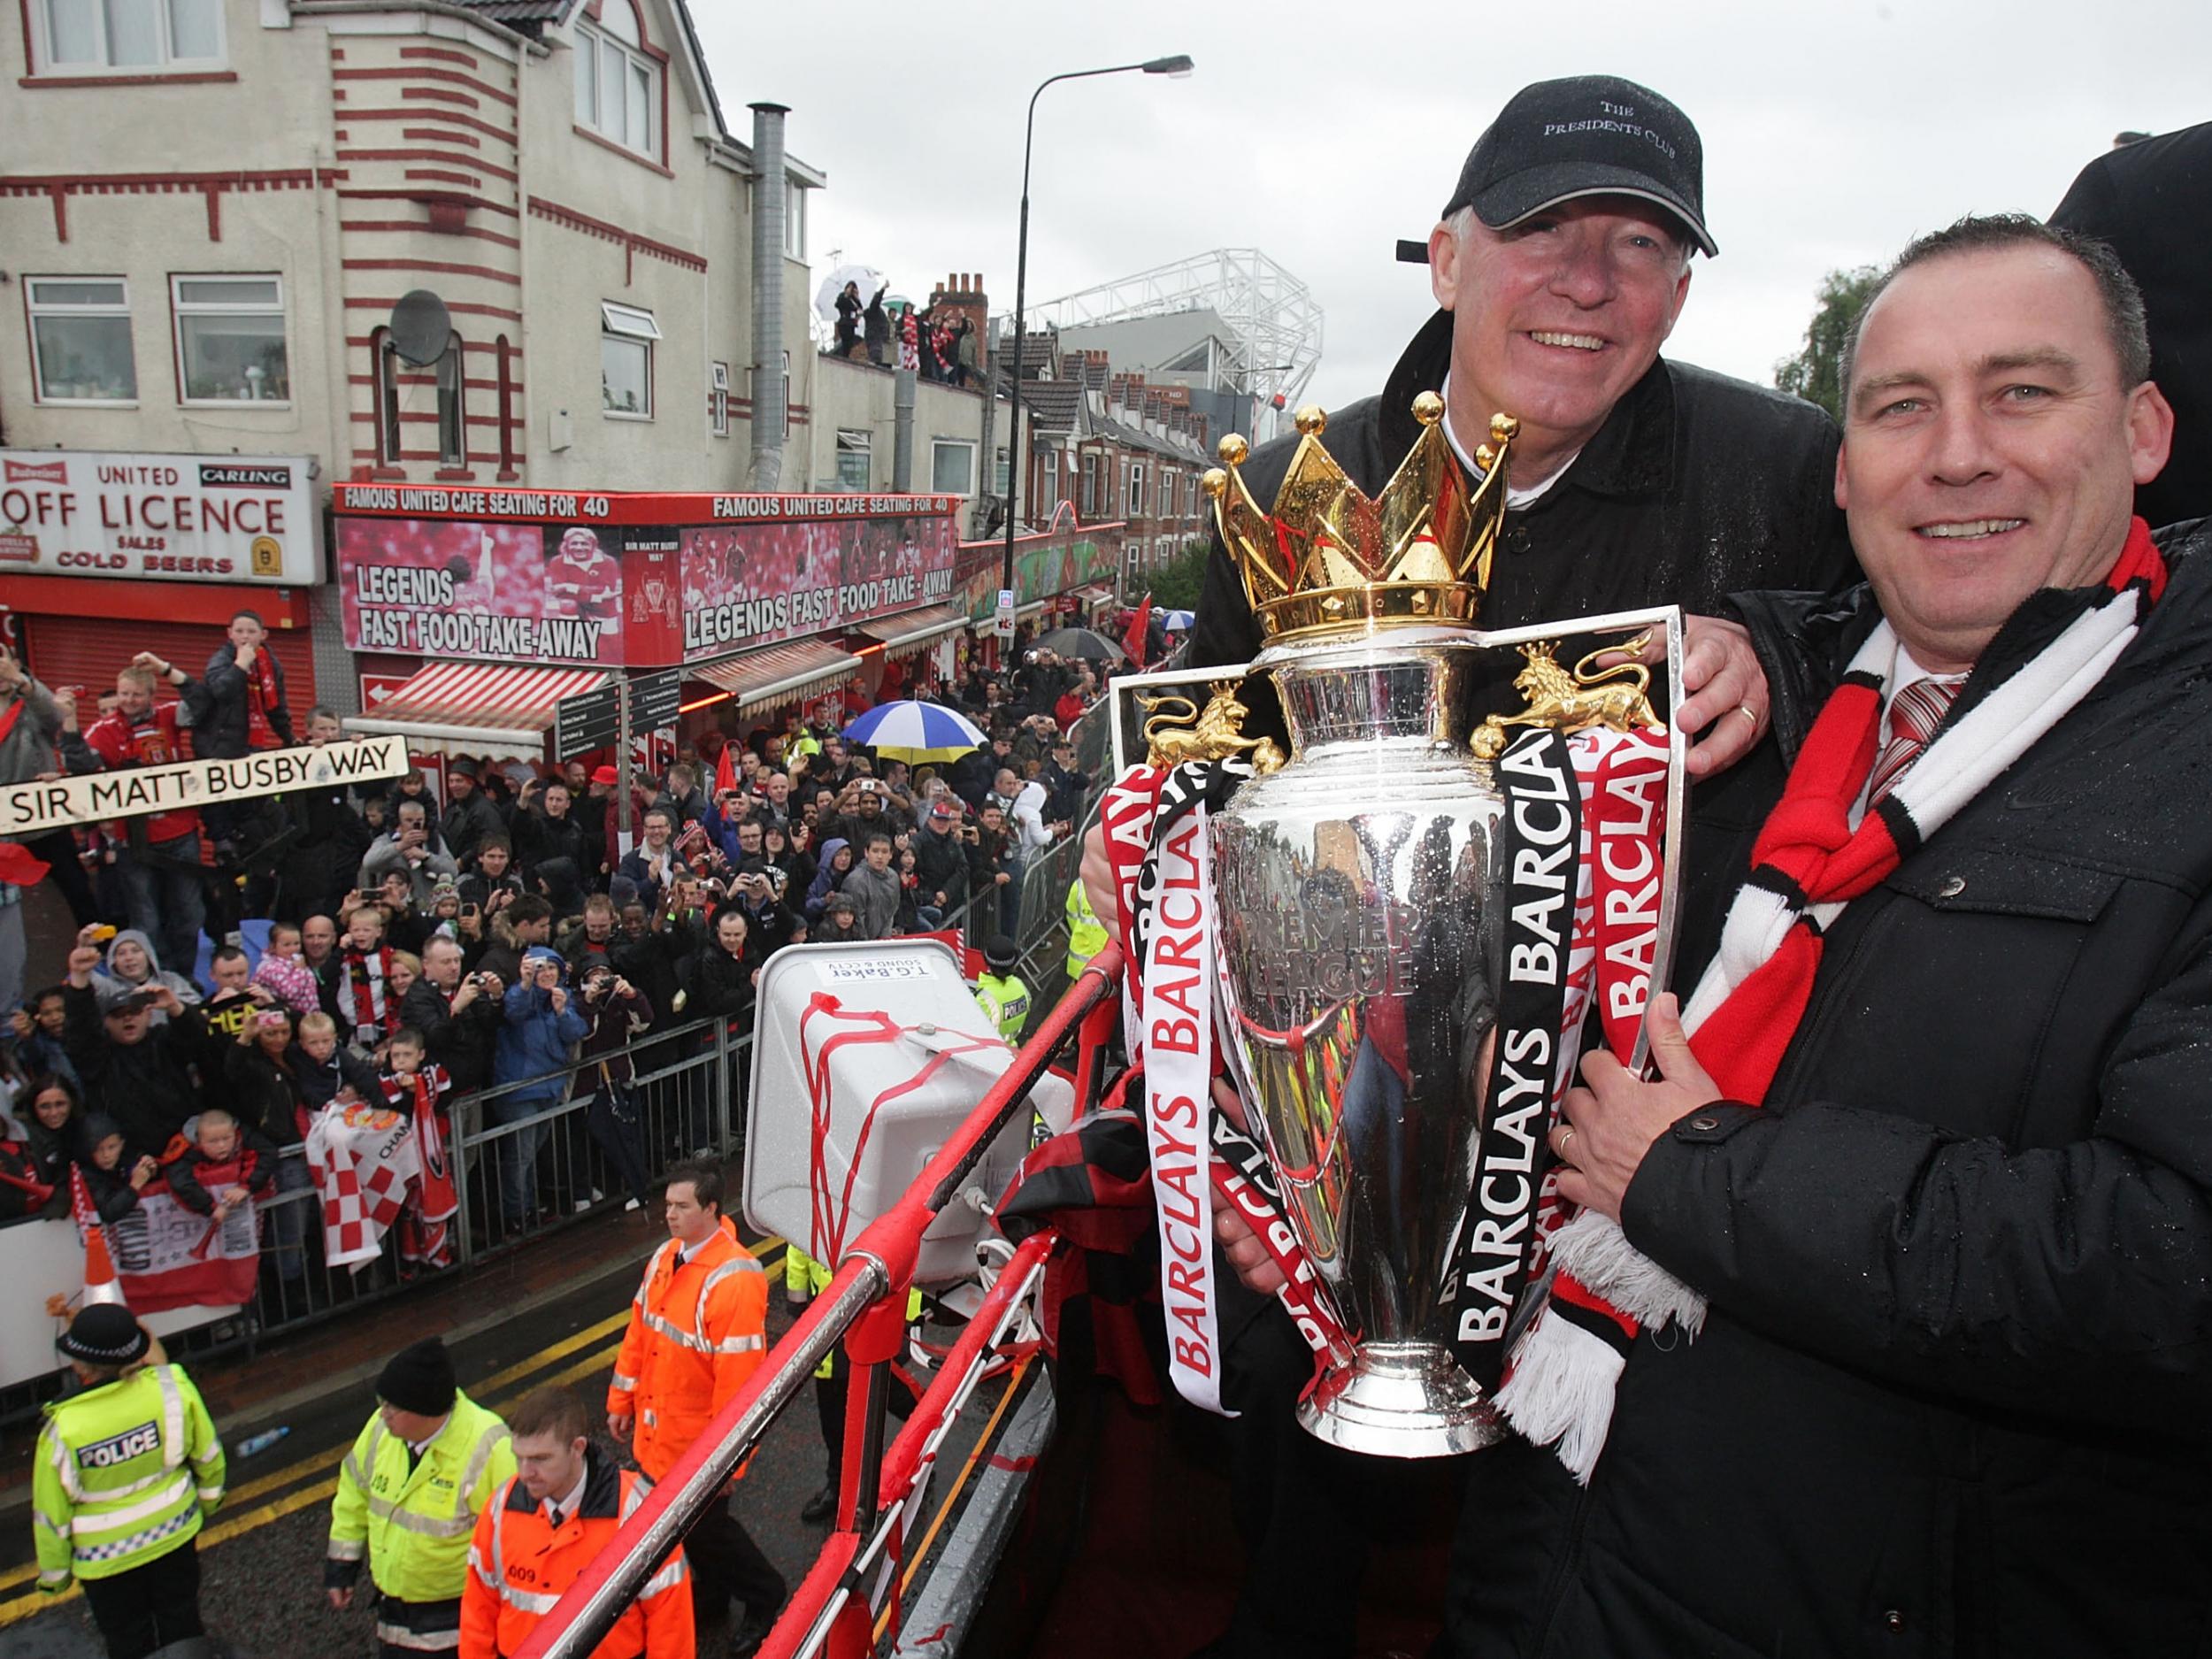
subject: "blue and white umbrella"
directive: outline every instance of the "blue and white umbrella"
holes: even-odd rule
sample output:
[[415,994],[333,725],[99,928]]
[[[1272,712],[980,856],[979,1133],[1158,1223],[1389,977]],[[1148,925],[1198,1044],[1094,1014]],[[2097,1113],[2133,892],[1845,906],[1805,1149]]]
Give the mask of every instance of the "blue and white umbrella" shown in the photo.
[[1178,609],[1164,611],[1162,615],[1163,627],[1169,631],[1179,631],[1190,629],[1194,624],[1194,612],[1189,610]]
[[986,734],[961,713],[937,703],[913,699],[888,703],[871,710],[843,728],[842,734],[849,743],[871,746],[879,756],[916,764],[948,761],[983,746],[988,741]]

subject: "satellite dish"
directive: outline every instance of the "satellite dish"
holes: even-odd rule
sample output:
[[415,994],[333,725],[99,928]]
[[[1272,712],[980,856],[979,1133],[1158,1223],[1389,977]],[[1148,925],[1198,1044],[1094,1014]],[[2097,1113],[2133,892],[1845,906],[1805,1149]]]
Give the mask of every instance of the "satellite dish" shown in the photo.
[[404,362],[419,368],[436,364],[447,352],[452,328],[448,306],[437,294],[426,289],[414,289],[403,296],[393,309],[388,324],[389,348]]

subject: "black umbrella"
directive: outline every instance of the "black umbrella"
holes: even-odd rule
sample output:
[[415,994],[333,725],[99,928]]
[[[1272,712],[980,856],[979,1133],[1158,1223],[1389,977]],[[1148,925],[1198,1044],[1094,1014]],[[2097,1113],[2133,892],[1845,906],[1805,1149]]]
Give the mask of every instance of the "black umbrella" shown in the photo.
[[1118,643],[1096,630],[1082,627],[1064,627],[1048,632],[1033,641],[1033,649],[1051,650],[1061,656],[1108,664],[1116,664],[1126,660],[1126,654]]

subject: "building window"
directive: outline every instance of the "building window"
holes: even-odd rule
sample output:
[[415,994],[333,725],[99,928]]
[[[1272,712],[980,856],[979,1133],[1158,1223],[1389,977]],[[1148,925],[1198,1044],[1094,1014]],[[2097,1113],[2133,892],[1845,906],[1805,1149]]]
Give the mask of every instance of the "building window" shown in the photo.
[[603,411],[609,415],[643,419],[652,418],[653,344],[663,337],[650,311],[611,302],[603,302],[602,364],[603,367]]
[[1102,516],[1099,506],[1102,464],[1102,457],[1094,452],[1082,455],[1079,511],[1081,518],[1087,522],[1094,522]]
[[1173,470],[1163,467],[1158,480],[1157,505],[1159,516],[1165,518],[1174,516],[1176,509],[1178,475]]
[[498,421],[500,434],[500,467],[503,474],[511,473],[516,470],[512,434],[512,410],[513,388],[511,345],[508,337],[503,334],[496,338]]
[[467,464],[465,403],[465,361],[462,340],[457,332],[449,334],[446,350],[436,364],[436,383],[440,458],[444,466],[458,468]]
[[186,403],[286,403],[290,401],[281,278],[275,276],[179,276],[171,279],[182,396]]
[[872,434],[868,430],[840,428],[836,434],[836,472],[839,489],[848,492],[866,492],[872,485]]
[[[788,439],[792,396],[791,354],[787,349],[780,353],[780,363],[783,396],[782,430],[772,435],[772,441],[780,442]],[[758,423],[760,417],[757,388],[757,365],[748,367],[747,388],[753,408],[752,419]]]
[[35,392],[41,403],[130,403],[136,401],[137,390],[126,280],[119,278],[26,278],[25,293],[29,316]]
[[1042,470],[1041,488],[1041,508],[1048,515],[1056,509],[1060,500],[1059,457],[1056,451],[1048,449],[1042,452]]
[[1144,510],[1144,469],[1141,463],[1130,466],[1127,478],[1126,503],[1125,516],[1132,519],[1142,517]]
[[379,326],[372,331],[371,342],[373,370],[373,411],[377,436],[378,462],[385,465],[396,465],[400,462],[401,439],[397,357],[391,346],[388,328]]
[[1010,488],[1011,474],[1009,449],[1003,446],[995,448],[994,465],[995,494],[1002,498],[1007,496]]
[[730,411],[730,384],[729,365],[725,362],[716,361],[710,364],[711,385],[710,402],[710,426],[712,436],[728,438],[731,431]]
[[942,495],[969,495],[974,493],[976,446],[973,442],[938,439],[932,442],[932,492]]
[[786,257],[803,262],[806,259],[806,234],[809,190],[803,187],[793,184],[787,186],[786,194],[785,250]]
[[34,0],[33,13],[43,27],[41,71],[59,73],[94,73],[112,70],[196,69],[219,66],[225,60],[221,0]]
[[576,121],[622,147],[654,158],[659,155],[660,65],[643,51],[638,19],[631,0],[605,0],[597,27],[581,21],[576,27],[575,100]]

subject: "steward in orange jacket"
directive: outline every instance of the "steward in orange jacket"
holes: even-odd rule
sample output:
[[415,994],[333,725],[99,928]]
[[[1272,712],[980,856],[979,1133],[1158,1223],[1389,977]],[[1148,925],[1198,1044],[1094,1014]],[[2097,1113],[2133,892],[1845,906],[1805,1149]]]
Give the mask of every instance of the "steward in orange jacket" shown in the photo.
[[641,1470],[658,1480],[764,1360],[767,1284],[761,1266],[736,1238],[733,1222],[718,1217],[718,1224],[703,1241],[692,1245],[673,1238],[657,1251],[646,1270],[615,1366],[606,1407],[611,1417],[635,1418],[633,1452]]
[[[651,1489],[644,1478],[620,1469],[595,1444],[574,1458],[581,1471],[575,1485],[542,1500],[532,1497],[521,1476],[510,1480],[480,1517],[472,1539],[461,1609],[461,1659],[503,1659],[519,1652],[537,1625]],[[592,1659],[691,1659],[695,1651],[694,1617],[684,1555],[679,1550],[651,1577],[593,1654]]]
[[[718,1164],[702,1162],[676,1166],[668,1175],[664,1210],[671,1239],[654,1254],[634,1301],[607,1399],[608,1429],[617,1439],[629,1438],[640,1469],[660,1480],[764,1361],[767,1290],[765,1275],[722,1215],[722,1172]],[[787,1591],[784,1580],[741,1525],[726,1500],[718,1499],[694,1525],[687,1540],[695,1622],[703,1628],[723,1617],[733,1597],[745,1604],[745,1619],[730,1635],[729,1651],[747,1654],[766,1633]]]

